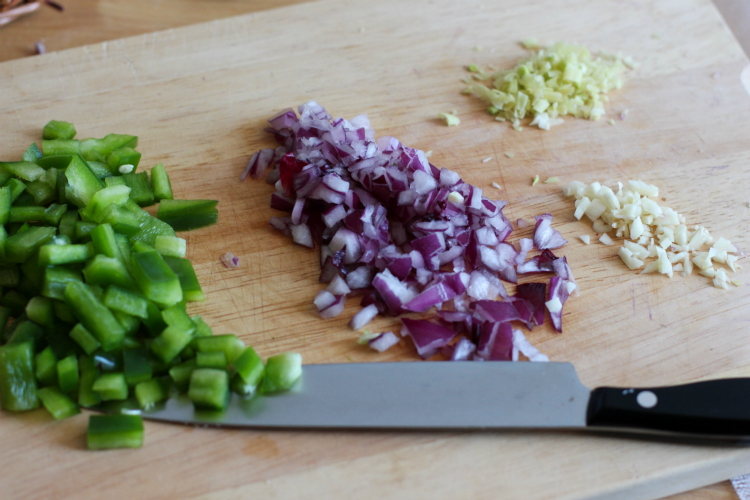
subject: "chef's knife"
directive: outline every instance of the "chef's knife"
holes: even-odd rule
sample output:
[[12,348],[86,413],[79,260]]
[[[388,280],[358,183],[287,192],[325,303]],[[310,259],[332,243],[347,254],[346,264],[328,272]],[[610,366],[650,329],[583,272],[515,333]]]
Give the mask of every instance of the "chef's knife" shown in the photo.
[[750,435],[750,379],[723,379],[669,387],[588,389],[579,380],[573,366],[569,363],[495,362],[397,362],[305,365],[302,377],[290,392],[243,399],[233,396],[226,410],[220,413],[195,410],[185,395],[173,397],[160,407],[142,413],[144,418],[175,423],[258,428],[364,429],[541,429],[600,430],[694,435],[700,437],[744,438]]

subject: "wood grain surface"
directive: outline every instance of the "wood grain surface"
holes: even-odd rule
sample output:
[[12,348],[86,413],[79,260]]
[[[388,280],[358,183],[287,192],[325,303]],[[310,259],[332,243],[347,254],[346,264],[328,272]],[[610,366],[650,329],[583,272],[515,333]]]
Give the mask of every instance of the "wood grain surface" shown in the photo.
[[[381,2],[370,5],[338,0],[299,5],[0,64],[1,111],[8,124],[0,155],[15,156],[40,135],[40,127],[51,118],[73,121],[83,137],[117,132],[138,134],[145,167],[164,161],[177,194],[220,199],[220,224],[187,235],[189,251],[209,300],[195,307],[220,332],[236,332],[266,356],[289,348],[301,351],[306,362],[377,361],[415,359],[413,348],[404,342],[381,356],[357,346],[345,325],[358,306],[351,300],[341,318],[318,320],[310,303],[317,290],[317,254],[293,245],[268,227],[270,185],[237,179],[253,150],[273,144],[261,131],[265,119],[277,110],[315,98],[338,117],[368,113],[379,135],[395,135],[408,145],[434,151],[432,163],[459,171],[464,179],[493,193],[493,180],[504,186],[496,195],[511,202],[505,212],[512,219],[552,211],[559,230],[572,242],[564,249],[583,291],[581,298],[567,302],[563,335],[555,335],[548,325],[529,334],[529,339],[554,360],[575,362],[584,383],[629,385],[674,383],[726,374],[747,374],[748,286],[726,292],[708,287],[706,278],[643,276],[627,271],[616,256],[617,247],[583,246],[575,237],[592,231],[571,216],[571,205],[554,185],[529,186],[533,174],[588,181],[640,178],[661,186],[665,203],[711,231],[748,247],[742,226],[747,224],[747,133],[742,126],[750,101],[738,78],[748,61],[711,3],[706,1],[509,3]],[[749,450],[561,433],[316,433],[225,431],[147,424],[147,445],[140,451],[83,453],[84,418],[52,423],[42,411],[20,416],[0,415],[0,438],[10,452],[0,457],[0,487],[12,497],[96,498],[103,488],[116,497],[243,498],[255,493],[268,498],[362,497],[653,498],[683,491],[747,472]],[[592,48],[627,53],[642,63],[607,106],[613,116],[628,108],[628,119],[611,124],[571,119],[549,132],[526,128],[520,133],[492,121],[476,102],[458,94],[465,63],[508,65],[524,53],[515,42],[534,34],[544,41],[580,41]],[[438,111],[458,109],[462,126],[448,129],[433,118]],[[227,250],[241,256],[241,269],[224,270],[217,258]],[[379,318],[374,328],[394,328],[398,322]],[[564,23],[558,21],[568,12],[580,13]]]
[[49,52],[62,50],[94,43],[197,23],[302,3],[308,0],[129,0],[61,0],[57,2],[65,7],[63,12],[44,5],[34,13],[2,28],[0,32],[0,61],[15,59],[35,54],[35,43],[41,41]]

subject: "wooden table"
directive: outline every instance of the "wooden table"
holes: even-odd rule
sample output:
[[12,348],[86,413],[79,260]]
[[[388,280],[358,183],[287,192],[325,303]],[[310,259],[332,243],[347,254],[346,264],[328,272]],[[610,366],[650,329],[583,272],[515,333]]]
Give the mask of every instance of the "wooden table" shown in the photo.
[[[0,62],[34,55],[34,42],[42,42],[48,52],[165,29],[252,12],[291,5],[312,0],[228,0],[216,1],[194,0],[163,0],[159,1],[135,0],[124,2],[113,0],[60,0],[65,7],[64,13],[45,6],[37,12],[0,30]],[[750,51],[750,10],[738,0],[715,0],[717,5],[727,17],[730,25],[746,51]],[[670,497],[671,500],[704,499],[728,500],[737,498],[729,481],[690,492]]]

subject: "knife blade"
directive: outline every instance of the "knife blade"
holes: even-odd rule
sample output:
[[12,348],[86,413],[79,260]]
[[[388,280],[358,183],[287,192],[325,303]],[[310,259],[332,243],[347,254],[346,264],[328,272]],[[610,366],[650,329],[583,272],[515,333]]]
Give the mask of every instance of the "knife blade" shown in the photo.
[[[699,437],[741,438],[750,435],[750,398],[743,397],[750,388],[750,379],[725,379],[667,387],[635,388],[597,388],[592,391],[581,383],[571,363],[454,362],[391,362],[305,365],[302,377],[289,392],[243,399],[233,395],[225,412],[197,411],[185,395],[172,397],[166,403],[141,413],[145,419],[186,424],[260,428],[356,429],[524,429],[599,430],[652,433],[687,434]],[[108,411],[106,405],[92,409]]]

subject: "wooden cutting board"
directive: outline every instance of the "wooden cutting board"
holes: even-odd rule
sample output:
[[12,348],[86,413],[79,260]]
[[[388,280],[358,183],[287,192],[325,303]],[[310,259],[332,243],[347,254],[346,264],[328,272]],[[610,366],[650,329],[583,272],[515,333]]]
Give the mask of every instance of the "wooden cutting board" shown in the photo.
[[[238,181],[250,154],[274,143],[262,130],[266,119],[279,110],[314,98],[336,116],[368,114],[378,135],[394,135],[408,145],[433,152],[431,163],[458,171],[465,180],[510,203],[504,212],[513,220],[551,211],[557,227],[570,242],[563,248],[583,292],[566,304],[563,335],[555,334],[547,324],[527,337],[553,360],[574,362],[585,384],[654,385],[750,373],[748,331],[750,292],[746,270],[731,276],[747,283],[727,291],[715,289],[701,276],[667,278],[628,271],[616,255],[618,246],[583,245],[576,236],[594,231],[572,217],[572,202],[560,196],[560,185],[530,185],[533,175],[590,182],[642,179],[661,187],[662,203],[746,249],[750,198],[746,123],[750,102],[739,78],[748,61],[709,0],[484,2],[324,0],[0,64],[0,116],[5,117],[0,157],[13,159],[41,135],[41,126],[52,118],[74,122],[81,138],[115,132],[139,135],[143,167],[165,163],[178,198],[218,198],[221,221],[213,227],[183,234],[208,300],[191,306],[191,313],[201,313],[218,333],[237,333],[265,356],[286,350],[300,351],[306,363],[417,359],[407,340],[382,355],[357,345],[346,324],[359,307],[353,299],[340,317],[325,321],[317,317],[311,302],[318,289],[318,253],[296,246],[268,226],[271,187],[262,181]],[[268,432],[204,429],[147,423],[145,448],[133,451],[86,452],[84,416],[58,422],[39,411],[21,415],[0,414],[0,490],[4,498],[266,498],[655,498],[723,480],[750,471],[750,449],[556,432],[399,433],[395,432]],[[467,63],[510,67],[524,52],[516,42],[534,35],[544,42],[563,40],[632,56],[641,66],[626,73],[624,89],[611,93],[607,117],[597,122],[572,119],[548,132],[526,127],[520,132],[490,119],[479,102],[459,94]],[[448,128],[434,118],[439,111],[457,110],[462,125]],[[239,269],[224,269],[218,258],[229,250],[241,258]],[[379,319],[368,327],[374,330],[398,328],[398,320]],[[531,234],[528,229],[515,232],[510,240]]]

